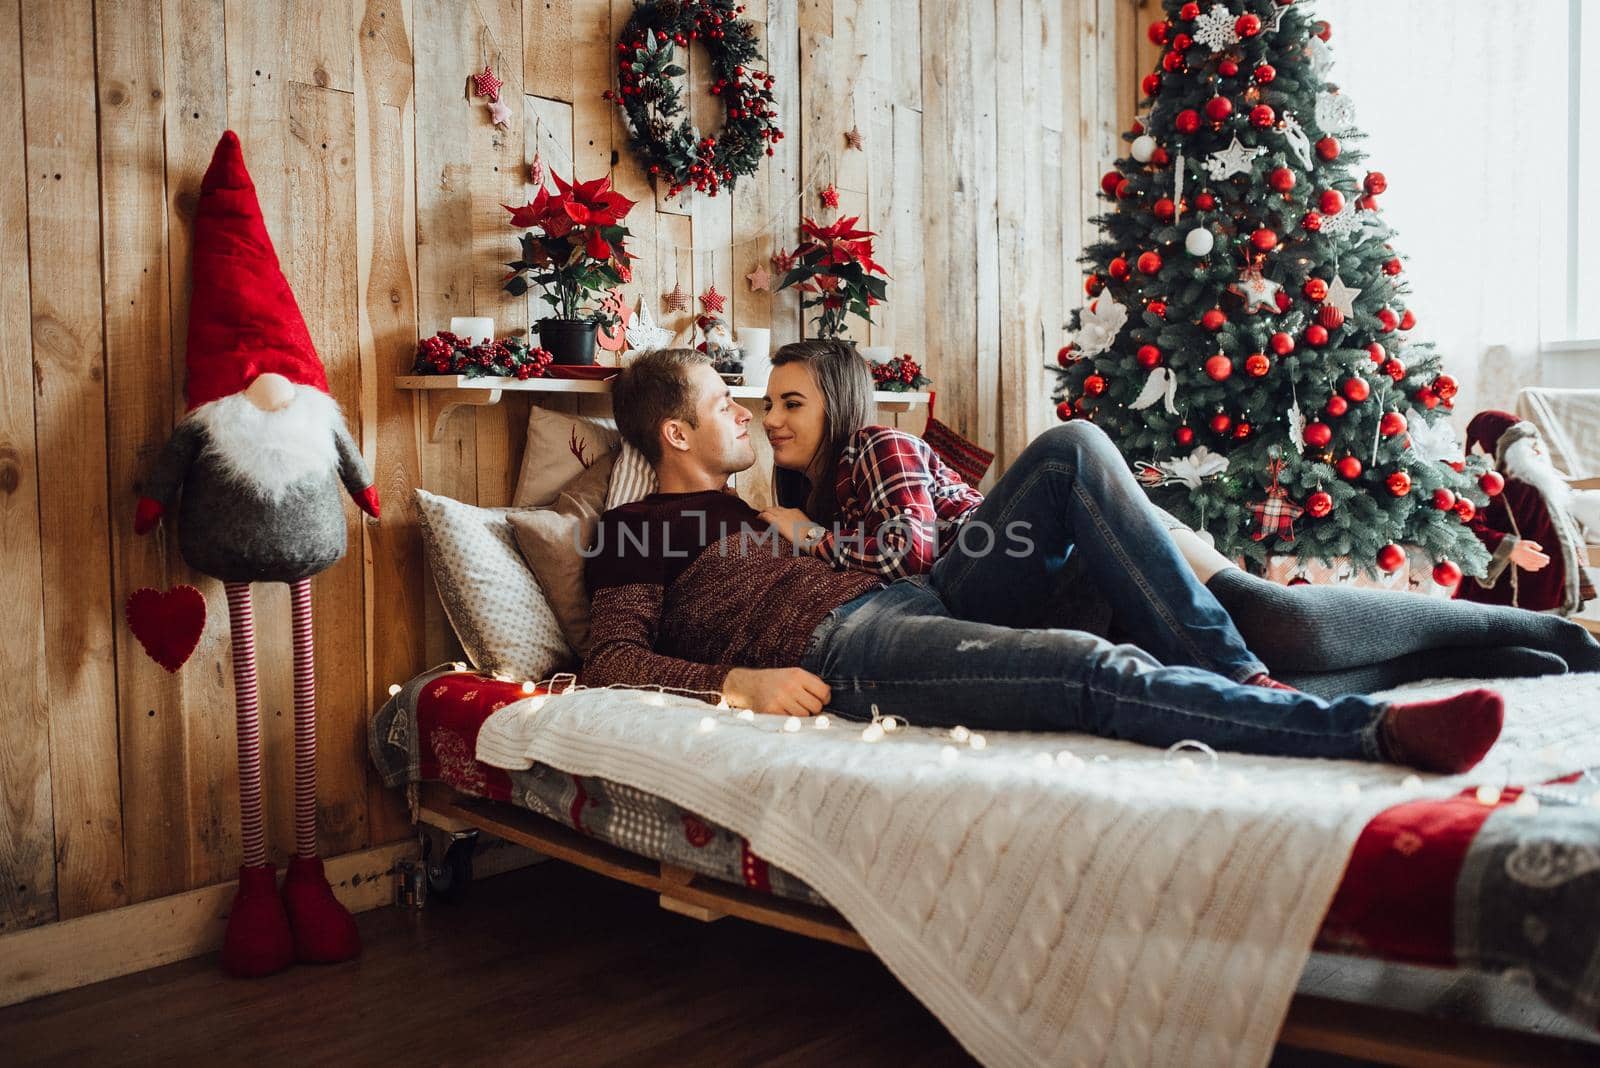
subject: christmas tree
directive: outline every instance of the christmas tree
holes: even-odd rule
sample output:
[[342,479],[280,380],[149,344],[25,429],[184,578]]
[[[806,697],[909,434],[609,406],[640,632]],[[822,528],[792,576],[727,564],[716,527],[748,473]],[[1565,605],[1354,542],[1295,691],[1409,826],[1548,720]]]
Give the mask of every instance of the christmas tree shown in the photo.
[[1364,571],[1398,569],[1410,544],[1435,561],[1434,578],[1447,586],[1466,574],[1483,574],[1488,557],[1466,524],[1496,484],[1477,457],[1463,464],[1448,419],[1456,387],[1429,346],[1411,341],[1403,267],[1379,207],[1385,176],[1362,169],[1351,101],[1330,80],[1329,28],[1292,0],[1234,0],[1201,5],[1165,0],[1166,18],[1149,26],[1150,39],[1163,47],[1162,63],[1144,79],[1143,117],[1126,136],[1130,153],[1102,178],[1101,192],[1115,207],[1092,220],[1102,237],[1086,250],[1088,304],[1067,324],[1074,337],[1061,349],[1054,393],[1059,417],[1091,419],[1110,434],[1158,503],[1213,536],[1220,551],[1264,562],[1269,553],[1351,561]]

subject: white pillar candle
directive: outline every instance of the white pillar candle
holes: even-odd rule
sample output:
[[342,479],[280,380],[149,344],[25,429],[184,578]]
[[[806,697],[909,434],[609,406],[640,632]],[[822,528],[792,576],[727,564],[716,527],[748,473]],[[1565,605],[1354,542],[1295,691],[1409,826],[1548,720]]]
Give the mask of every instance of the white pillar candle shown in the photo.
[[736,343],[741,351],[745,384],[749,386],[765,387],[771,372],[770,353],[771,329],[740,326],[736,332]]
[[466,340],[471,344],[484,344],[494,339],[494,320],[490,317],[452,317],[449,331]]
[[887,363],[894,357],[893,346],[868,346],[860,348],[860,352],[870,363],[877,364]]

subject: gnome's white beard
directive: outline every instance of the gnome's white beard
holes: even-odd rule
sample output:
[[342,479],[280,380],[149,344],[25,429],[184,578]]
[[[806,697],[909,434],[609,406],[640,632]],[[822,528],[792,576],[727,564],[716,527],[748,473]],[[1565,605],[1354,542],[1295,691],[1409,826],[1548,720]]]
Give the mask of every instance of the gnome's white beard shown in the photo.
[[290,487],[312,476],[331,474],[340,462],[334,433],[343,418],[336,402],[327,394],[311,386],[295,385],[295,399],[284,408],[270,412],[260,409],[247,398],[243,391],[214,400],[194,410],[186,417],[199,423],[207,434],[206,458],[219,465],[224,476],[246,484],[274,503],[282,499]]
[[1503,474],[1530,484],[1538,490],[1552,508],[1562,508],[1566,505],[1571,492],[1570,486],[1555,469],[1547,454],[1535,450],[1535,438],[1521,438],[1506,447],[1502,460]]

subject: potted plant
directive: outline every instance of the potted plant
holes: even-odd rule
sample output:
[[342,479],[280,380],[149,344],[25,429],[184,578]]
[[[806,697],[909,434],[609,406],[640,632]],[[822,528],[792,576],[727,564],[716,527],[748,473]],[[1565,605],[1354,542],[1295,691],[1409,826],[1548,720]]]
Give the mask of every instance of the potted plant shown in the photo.
[[791,253],[780,253],[773,259],[786,271],[778,289],[793,287],[806,296],[801,300],[802,308],[820,307],[822,311],[816,322],[818,337],[824,339],[844,338],[847,332],[846,316],[853,313],[872,323],[870,308],[883,302],[886,297],[886,270],[872,259],[874,232],[855,230],[859,216],[842,218],[826,227],[809,218],[804,219],[801,227],[805,240]]
[[520,237],[521,259],[506,264],[513,270],[504,281],[504,289],[514,295],[524,295],[531,286],[538,286],[554,314],[535,323],[542,347],[550,352],[556,364],[593,364],[597,328],[614,326],[617,320],[598,303],[597,295],[633,279],[625,242],[630,232],[620,223],[635,204],[612,189],[608,176],[586,182],[567,182],[554,173],[555,193],[541,186],[533,201],[519,208],[502,205],[511,213],[510,226],[531,229]]

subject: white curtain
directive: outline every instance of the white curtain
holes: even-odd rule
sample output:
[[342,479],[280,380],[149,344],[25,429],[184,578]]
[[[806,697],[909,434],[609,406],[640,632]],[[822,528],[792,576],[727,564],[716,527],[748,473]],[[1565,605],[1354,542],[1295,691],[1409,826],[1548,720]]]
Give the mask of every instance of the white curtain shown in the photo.
[[1385,173],[1389,190],[1379,198],[1412,289],[1408,303],[1419,321],[1412,340],[1433,342],[1462,388],[1455,404],[1458,429],[1481,407],[1510,408],[1517,388],[1540,383],[1539,343],[1564,335],[1567,207],[1567,3],[1563,0],[1535,0],[1513,5],[1443,0],[1315,0],[1302,5],[1331,24],[1332,69],[1328,77],[1355,101],[1357,127],[1369,136],[1359,145],[1369,156],[1363,167]]

